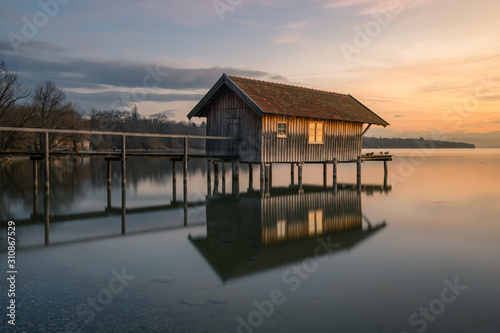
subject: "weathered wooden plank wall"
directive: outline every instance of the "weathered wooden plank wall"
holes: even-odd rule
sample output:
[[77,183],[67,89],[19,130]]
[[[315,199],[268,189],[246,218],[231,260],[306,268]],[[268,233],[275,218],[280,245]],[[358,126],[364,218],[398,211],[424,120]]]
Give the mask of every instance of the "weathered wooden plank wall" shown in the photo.
[[[361,154],[363,125],[360,123],[354,123],[341,121],[323,120],[317,120],[323,123],[323,144],[310,144],[308,136],[309,122],[315,119],[289,117],[285,116],[265,115],[262,118],[263,135],[262,133],[262,162],[281,162],[285,163],[312,162],[318,162],[331,161],[335,158],[339,161],[350,161],[354,160]],[[277,133],[278,122],[287,122],[287,138],[278,138]]]

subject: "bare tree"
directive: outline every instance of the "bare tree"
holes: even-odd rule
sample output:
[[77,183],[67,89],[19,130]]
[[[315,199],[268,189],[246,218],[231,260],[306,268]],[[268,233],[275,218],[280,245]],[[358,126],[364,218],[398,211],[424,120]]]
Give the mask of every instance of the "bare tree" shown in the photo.
[[[30,91],[21,84],[17,73],[9,72],[7,69],[4,61],[0,61],[0,123],[2,126],[17,127],[21,127],[34,118],[35,115],[28,108],[19,107],[18,102],[30,96]],[[4,151],[8,149],[17,141],[24,137],[24,133],[20,132],[4,132],[3,130],[0,134],[0,150]]]
[[[37,115],[37,126],[42,128],[57,129],[83,129],[84,122],[78,105],[66,100],[66,96],[64,92],[56,87],[52,81],[48,81],[38,85],[35,89],[31,102],[31,108]],[[53,148],[64,140],[73,140],[74,135],[50,135],[49,147]]]

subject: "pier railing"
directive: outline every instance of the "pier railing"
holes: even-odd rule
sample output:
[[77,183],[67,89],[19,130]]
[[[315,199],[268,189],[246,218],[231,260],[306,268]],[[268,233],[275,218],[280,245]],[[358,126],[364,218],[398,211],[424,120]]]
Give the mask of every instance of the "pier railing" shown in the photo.
[[[203,139],[208,140],[212,139],[223,140],[237,140],[237,138],[220,136],[206,136],[175,134],[147,133],[123,132],[84,130],[62,129],[29,128],[11,127],[0,127],[0,131],[21,132],[42,133],[44,137],[43,142],[43,154],[42,159],[44,163],[44,178],[46,191],[49,189],[49,159],[50,155],[49,138],[49,134],[68,134],[121,136],[122,140],[121,152],[112,155],[115,160],[121,160],[122,176],[122,186],[126,187],[126,137],[143,137],[166,138],[175,138],[184,139],[183,152],[181,158],[183,162],[184,172],[184,184],[186,187],[187,181],[188,153],[188,140],[193,139]],[[37,179],[38,168],[36,158],[32,156],[34,163],[34,178]],[[165,153],[165,157],[173,158],[175,156],[167,156]],[[7,152],[0,152],[4,154],[10,154]],[[25,156],[31,156],[27,152]],[[142,157],[135,154],[135,157]],[[108,170],[110,166],[108,161]],[[38,186],[37,182],[34,186]]]

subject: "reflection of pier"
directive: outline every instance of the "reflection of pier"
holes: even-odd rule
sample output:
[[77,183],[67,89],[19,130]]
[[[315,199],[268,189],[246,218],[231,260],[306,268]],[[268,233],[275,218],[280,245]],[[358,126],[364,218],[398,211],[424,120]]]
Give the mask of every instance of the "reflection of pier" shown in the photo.
[[332,254],[351,249],[386,226],[385,220],[378,224],[368,222],[364,228],[362,220],[369,221],[362,215],[361,192],[382,192],[391,190],[380,186],[365,186],[360,192],[357,185],[338,184],[337,189],[314,186],[304,186],[300,192],[297,187],[285,188],[272,188],[267,196],[262,197],[259,192],[250,191],[237,197],[221,195],[207,202],[206,212],[207,216],[207,235],[203,238],[190,237],[191,241],[213,268],[223,281],[263,271],[295,262],[314,256],[320,241],[328,239],[337,245],[328,252]]

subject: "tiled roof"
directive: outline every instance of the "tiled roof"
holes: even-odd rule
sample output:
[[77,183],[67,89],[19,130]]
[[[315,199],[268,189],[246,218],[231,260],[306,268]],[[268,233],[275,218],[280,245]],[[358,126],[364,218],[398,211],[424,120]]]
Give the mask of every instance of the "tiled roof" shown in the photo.
[[203,108],[203,104],[210,101],[211,97],[222,84],[225,83],[258,113],[321,119],[337,120],[373,124],[385,126],[390,125],[362,104],[352,96],[330,92],[301,87],[232,76],[227,76],[224,74],[222,78],[188,116],[190,118]]

